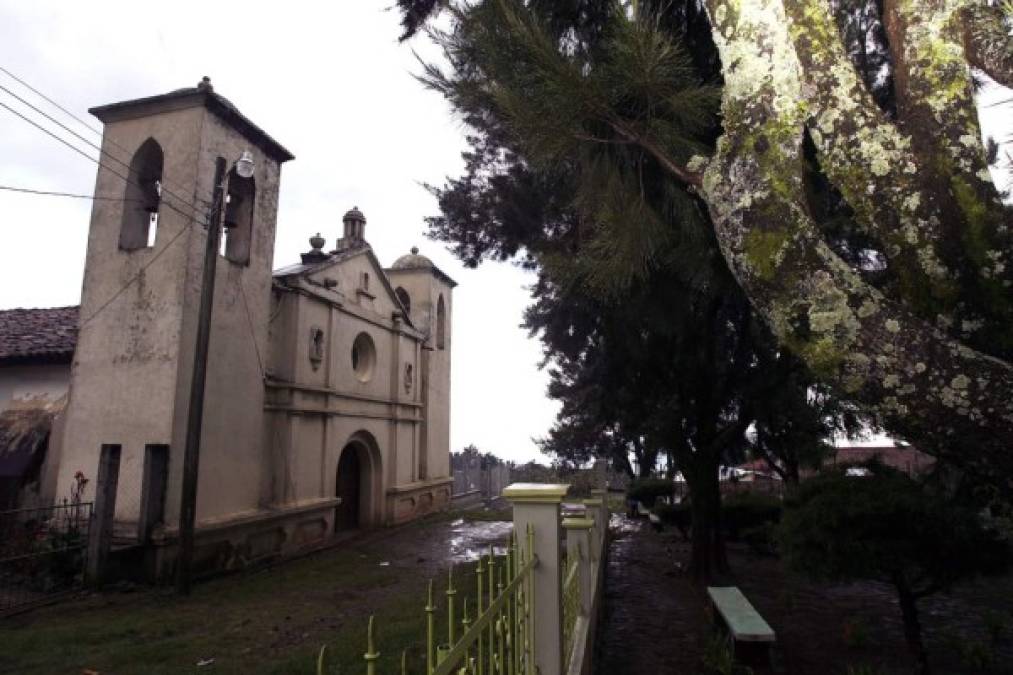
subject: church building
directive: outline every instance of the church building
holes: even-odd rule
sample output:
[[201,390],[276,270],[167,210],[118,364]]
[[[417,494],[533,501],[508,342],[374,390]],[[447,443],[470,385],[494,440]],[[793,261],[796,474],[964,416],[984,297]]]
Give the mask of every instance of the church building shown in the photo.
[[195,557],[199,568],[227,568],[321,544],[338,531],[394,525],[445,507],[450,500],[449,429],[453,291],[455,282],[415,249],[384,269],[367,240],[367,217],[356,207],[348,211],[332,233],[316,234],[299,262],[275,270],[273,258],[281,167],[294,156],[213,89],[206,79],[196,87],[91,109],[104,124],[103,151],[111,156],[128,158],[129,171],[105,161],[98,171],[94,195],[124,198],[94,200],[66,404],[54,425],[44,465],[53,499],[69,496],[79,471],[89,478],[84,499],[91,500],[102,443],[122,446],[115,514],[117,541],[145,546],[153,575],[171,574],[179,521],[183,459],[206,241],[208,207],[214,191],[216,162],[226,160],[228,196],[216,273],[200,452]]

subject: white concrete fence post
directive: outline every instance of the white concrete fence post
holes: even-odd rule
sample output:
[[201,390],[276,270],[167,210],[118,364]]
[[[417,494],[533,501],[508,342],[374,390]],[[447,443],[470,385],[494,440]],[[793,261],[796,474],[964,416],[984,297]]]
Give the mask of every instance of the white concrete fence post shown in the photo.
[[[610,515],[608,504],[608,489],[591,489],[592,499],[587,501],[597,500],[596,522],[600,525],[601,543],[603,547],[607,545],[607,538]],[[600,513],[600,520],[597,516]]]
[[564,518],[563,527],[566,531],[567,553],[568,561],[579,560],[579,577],[578,581],[580,602],[579,614],[586,617],[590,615],[593,599],[593,593],[594,567],[597,556],[592,553],[594,520],[585,516]]
[[594,498],[583,501],[586,512],[586,517],[593,522],[593,526],[590,531],[590,557],[593,562],[597,563],[601,555],[605,527],[603,525],[601,510],[601,500]]
[[502,494],[513,506],[514,528],[519,546],[525,546],[528,525],[532,526],[534,542],[533,546],[538,562],[533,571],[533,611],[534,661],[539,675],[563,675],[562,599],[562,582],[560,546],[561,536],[560,505],[570,485],[557,484],[514,483],[505,488]]

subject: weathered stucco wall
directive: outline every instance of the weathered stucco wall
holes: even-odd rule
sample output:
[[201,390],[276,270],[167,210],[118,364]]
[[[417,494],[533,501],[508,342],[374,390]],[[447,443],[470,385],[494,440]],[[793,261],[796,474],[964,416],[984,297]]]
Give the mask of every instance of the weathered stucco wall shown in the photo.
[[63,364],[40,364],[38,365],[20,365],[0,367],[0,412],[7,409],[13,400],[44,399],[54,401],[65,395],[69,386],[70,374],[70,366]]
[[[170,444],[170,471],[165,513],[167,524],[174,527],[178,517],[182,456],[206,231],[194,221],[203,219],[203,205],[196,213],[164,191],[154,246],[125,252],[118,246],[122,211],[134,204],[96,199],[93,209],[82,293],[81,327],[74,361],[58,486],[67,491],[74,471],[81,469],[93,479],[101,443],[119,443],[123,446],[117,519],[136,519],[144,444]],[[203,202],[211,200],[215,160],[220,155],[231,165],[245,149],[252,152],[256,165],[256,194],[249,265],[240,265],[219,257],[209,358],[198,499],[198,520],[216,519],[258,508],[261,459],[263,392],[258,355],[266,352],[268,306],[280,166],[251,142],[201,106],[107,123],[103,147],[120,158],[152,137],[164,152],[163,184],[170,192]],[[124,194],[124,181],[106,168],[99,168],[95,194],[113,196]]]
[[[377,524],[401,521],[444,505],[449,499],[449,401],[445,400],[449,383],[449,353],[436,382],[447,382],[443,389],[434,388],[424,373],[432,353],[427,330],[419,330],[400,319],[400,308],[382,280],[384,272],[364,250],[319,268],[304,277],[284,279],[274,294],[270,371],[267,408],[269,416],[265,429],[273,478],[266,489],[271,503],[286,504],[335,496],[338,462],[345,447],[356,438],[366,437],[375,457],[371,464],[377,486],[370,489],[368,514],[363,508],[363,520]],[[426,327],[430,322],[420,308],[434,306],[439,292],[429,271],[413,271],[404,275],[420,302],[413,304],[413,325],[417,316]],[[362,334],[368,335],[373,349],[371,368],[356,370],[352,357],[353,345]],[[313,334],[322,330],[322,346],[314,351]],[[446,323],[450,323],[449,299],[445,297]]]
[[[210,109],[189,99],[152,111],[149,103],[105,116],[105,147],[122,158],[152,138],[163,152],[162,197],[154,245],[127,251],[120,246],[123,208],[137,208],[136,201],[95,200],[89,236],[77,352],[69,372],[69,402],[59,439],[58,493],[67,492],[77,469],[94,479],[102,443],[122,445],[116,521],[125,525],[137,519],[145,444],[167,444],[170,448],[163,527],[154,534],[156,577],[171,569],[181,494],[182,464],[206,240],[205,211],[212,195],[215,163],[220,156],[231,166],[244,151],[252,152],[255,166],[250,255],[244,262],[218,257],[201,445],[197,509],[199,564],[227,566],[319,542],[335,528],[338,468],[344,449],[353,447],[361,467],[359,526],[369,527],[404,521],[449,504],[449,382],[452,284],[430,270],[410,270],[398,275],[414,297],[413,322],[406,322],[384,272],[369,248],[349,249],[309,274],[273,277],[272,268],[280,163]],[[113,197],[126,194],[122,178],[101,167],[95,194]],[[445,338],[441,349],[435,345],[434,315],[442,293],[445,312]],[[196,210],[173,195],[195,201]]]

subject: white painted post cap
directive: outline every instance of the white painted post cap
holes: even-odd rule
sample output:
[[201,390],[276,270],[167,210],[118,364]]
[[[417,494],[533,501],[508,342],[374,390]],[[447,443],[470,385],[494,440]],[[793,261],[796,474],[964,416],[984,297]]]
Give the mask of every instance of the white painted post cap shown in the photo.
[[568,484],[519,483],[518,483],[514,483],[503,489],[502,496],[512,502],[525,503],[561,503],[570,488]]

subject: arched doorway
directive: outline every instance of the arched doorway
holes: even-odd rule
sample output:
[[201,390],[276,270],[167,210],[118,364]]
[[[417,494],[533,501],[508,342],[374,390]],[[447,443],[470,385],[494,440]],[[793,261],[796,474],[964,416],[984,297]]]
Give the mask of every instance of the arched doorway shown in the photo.
[[336,507],[335,522],[335,531],[339,531],[359,528],[362,524],[361,519],[361,504],[363,500],[363,483],[366,478],[360,459],[361,447],[356,443],[349,443],[344,448],[341,453],[338,465],[336,479],[336,496],[340,498],[342,502]]

